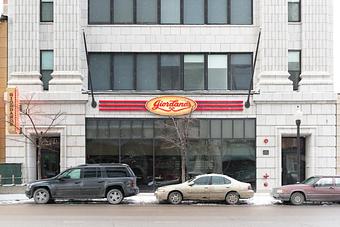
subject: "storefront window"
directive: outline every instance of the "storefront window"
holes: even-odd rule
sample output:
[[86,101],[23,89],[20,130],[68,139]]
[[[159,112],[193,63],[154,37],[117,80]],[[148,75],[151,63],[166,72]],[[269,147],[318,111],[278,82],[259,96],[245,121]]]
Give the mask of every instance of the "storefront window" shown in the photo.
[[[176,132],[172,120],[166,119],[86,119],[86,163],[104,163],[119,162],[129,164],[137,176],[137,182],[142,191],[144,190],[149,191],[158,186],[181,182],[181,153],[178,145],[170,141],[176,141]],[[255,119],[190,119],[193,121],[189,130],[187,160],[187,170],[190,177],[206,173],[221,173],[229,175],[235,179],[252,183],[255,188],[256,164]]]

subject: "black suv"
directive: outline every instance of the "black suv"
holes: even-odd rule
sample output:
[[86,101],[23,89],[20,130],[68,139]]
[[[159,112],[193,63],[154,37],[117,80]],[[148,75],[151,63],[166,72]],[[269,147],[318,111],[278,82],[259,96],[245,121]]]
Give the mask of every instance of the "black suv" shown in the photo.
[[124,197],[132,196],[138,194],[139,190],[136,184],[136,177],[131,168],[125,164],[88,164],[86,165],[82,165],[68,169],[56,176],[52,178],[36,181],[28,184],[25,193],[28,198],[34,198],[35,203],[42,204],[53,201],[55,199],[83,199],[106,198],[110,204],[118,204],[122,201]]

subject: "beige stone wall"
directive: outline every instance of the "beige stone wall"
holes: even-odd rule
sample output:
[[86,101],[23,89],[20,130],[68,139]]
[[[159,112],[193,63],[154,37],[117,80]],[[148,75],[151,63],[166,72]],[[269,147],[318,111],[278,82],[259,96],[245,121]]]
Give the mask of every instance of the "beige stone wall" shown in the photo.
[[1,22],[0,20],[0,163],[6,162],[5,161],[5,135],[6,135],[5,131],[6,127],[5,122],[5,110],[4,93],[6,89],[7,79],[7,58],[8,60],[7,53],[7,22],[6,20],[2,20]]

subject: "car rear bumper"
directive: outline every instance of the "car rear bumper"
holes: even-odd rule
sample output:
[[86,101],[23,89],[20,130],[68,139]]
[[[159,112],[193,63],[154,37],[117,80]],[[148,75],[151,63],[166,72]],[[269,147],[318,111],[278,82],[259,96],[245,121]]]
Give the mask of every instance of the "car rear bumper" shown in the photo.
[[246,191],[240,192],[239,195],[240,193],[240,198],[243,199],[248,199],[253,197],[254,195],[254,191],[252,190],[248,190]]
[[125,193],[125,197],[137,195],[139,192],[139,188],[137,187],[133,188],[127,188],[126,192]]

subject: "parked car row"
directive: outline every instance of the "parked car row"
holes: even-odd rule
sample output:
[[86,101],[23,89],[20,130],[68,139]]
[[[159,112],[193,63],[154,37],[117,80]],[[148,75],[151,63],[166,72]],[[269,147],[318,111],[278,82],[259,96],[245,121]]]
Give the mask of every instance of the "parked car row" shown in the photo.
[[[56,199],[89,199],[106,198],[110,204],[120,204],[124,198],[135,195],[139,193],[139,189],[136,184],[137,177],[129,166],[125,164],[87,164],[68,169],[56,176],[48,179],[40,180],[28,184],[25,193],[28,198],[33,198],[35,203],[42,204],[52,202]],[[228,204],[234,205],[238,203],[240,199],[249,199],[254,196],[254,192],[250,184],[238,181],[228,176],[220,174],[203,174],[183,183],[158,187],[155,193],[156,198],[161,202],[165,201],[174,204],[179,204],[185,200],[210,201],[224,201]],[[307,179],[301,183],[297,184],[283,186],[272,190],[271,195],[276,199],[296,205],[300,205],[307,201],[325,201],[340,202],[340,176],[315,176]]]

